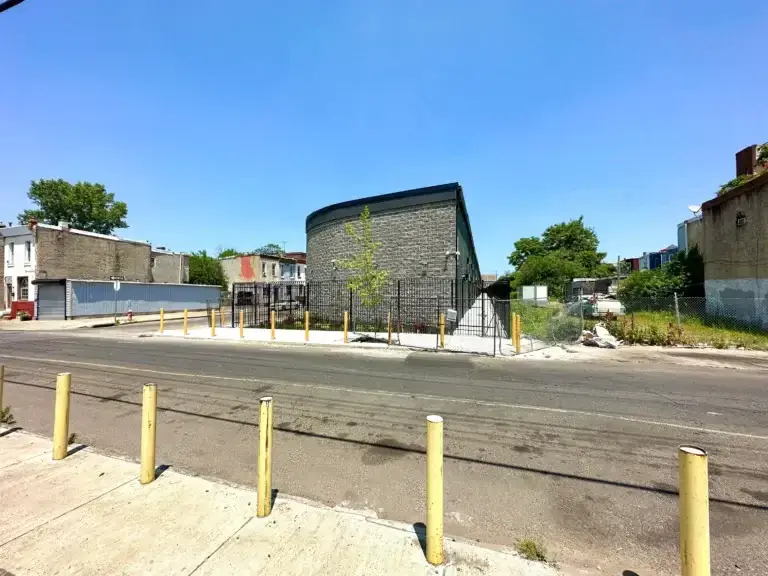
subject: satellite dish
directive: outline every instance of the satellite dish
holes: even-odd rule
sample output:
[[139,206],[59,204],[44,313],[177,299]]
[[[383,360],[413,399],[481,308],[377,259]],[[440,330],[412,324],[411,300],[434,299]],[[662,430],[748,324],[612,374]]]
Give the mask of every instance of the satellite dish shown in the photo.
[[701,210],[701,206],[699,205],[689,205],[688,208],[693,214],[696,214],[697,213]]

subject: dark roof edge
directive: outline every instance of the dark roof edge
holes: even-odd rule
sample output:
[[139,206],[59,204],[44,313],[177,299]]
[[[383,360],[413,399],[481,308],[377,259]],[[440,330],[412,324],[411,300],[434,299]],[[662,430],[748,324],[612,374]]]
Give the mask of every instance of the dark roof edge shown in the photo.
[[469,240],[472,248],[472,255],[474,262],[479,274],[480,274],[479,260],[478,259],[470,222],[463,194],[463,188],[458,184],[457,199],[457,204],[462,211],[466,222],[469,236]]
[[[443,193],[456,193],[460,198],[461,194],[461,187],[459,183],[455,182],[440,185],[418,188],[346,201],[323,207],[309,214],[306,219],[306,232],[321,224],[336,219],[332,217],[321,218],[337,211],[344,212],[351,208],[368,205],[374,211],[373,207],[384,202],[388,204],[387,209],[397,209],[400,200],[403,207],[435,201],[428,197]],[[420,196],[425,198],[423,202],[416,202],[412,200]],[[345,215],[339,218],[346,218]]]
[[66,285],[66,279],[61,279],[36,279],[31,282],[33,285],[48,284],[53,284]]
[[767,183],[768,183],[768,169],[766,171],[724,194],[705,202],[702,206],[702,211],[709,210],[742,194],[753,190]]

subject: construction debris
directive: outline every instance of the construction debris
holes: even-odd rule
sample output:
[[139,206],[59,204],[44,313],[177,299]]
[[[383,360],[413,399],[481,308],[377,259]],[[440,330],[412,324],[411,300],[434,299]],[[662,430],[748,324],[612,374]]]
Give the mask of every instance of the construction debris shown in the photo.
[[623,343],[610,334],[606,327],[601,323],[595,325],[594,332],[586,330],[582,331],[582,336],[579,341],[585,346],[591,347],[608,348],[614,349]]

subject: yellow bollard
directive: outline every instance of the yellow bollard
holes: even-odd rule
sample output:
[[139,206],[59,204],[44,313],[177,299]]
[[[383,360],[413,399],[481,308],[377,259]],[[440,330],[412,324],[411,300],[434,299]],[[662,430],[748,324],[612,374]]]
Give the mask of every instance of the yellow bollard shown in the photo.
[[680,536],[681,576],[710,576],[710,544],[708,478],[708,457],[705,450],[692,446],[680,446],[678,450],[679,470],[679,500]]
[[184,311],[183,322],[183,334],[185,337],[188,333],[188,311],[185,307]]
[[215,309],[211,309],[211,336],[214,337],[215,335]]
[[275,332],[275,312],[273,309],[270,314],[271,339],[274,340],[276,339]]
[[159,332],[162,333],[164,332],[164,309],[160,307],[160,325]]
[[391,334],[392,336],[391,327],[391,312],[388,312],[387,317],[387,321],[388,341],[388,345],[391,345]]
[[439,320],[440,326],[440,348],[445,348],[445,314],[441,313],[440,316]]
[[71,377],[71,373],[62,373],[57,376],[55,402],[54,436],[53,437],[53,460],[59,460],[63,459],[67,456],[69,433],[70,399]]
[[429,415],[427,420],[427,488],[426,556],[429,563],[435,565],[441,565],[444,560],[443,531],[444,518],[443,497],[443,418],[436,415]]
[[146,484],[151,483],[155,478],[155,462],[157,421],[156,417],[157,411],[157,388],[155,384],[144,384],[143,389],[142,418],[141,447],[140,484]]
[[244,337],[244,310],[240,310],[239,313],[239,336],[242,340]]
[[309,342],[309,311],[305,311],[305,342]]
[[272,452],[272,397],[262,397],[260,401],[259,434],[259,439],[257,489],[257,517],[267,517],[271,511],[271,504],[272,496],[271,492]]
[[521,318],[519,314],[515,314],[515,345],[516,353],[520,353],[521,349]]
[[343,321],[344,343],[348,343],[348,311],[345,310],[344,313]]

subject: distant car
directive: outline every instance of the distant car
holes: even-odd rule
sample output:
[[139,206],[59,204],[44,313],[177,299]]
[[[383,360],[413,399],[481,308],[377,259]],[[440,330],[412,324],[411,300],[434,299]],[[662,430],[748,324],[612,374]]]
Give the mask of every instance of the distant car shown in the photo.
[[583,297],[581,303],[578,301],[571,303],[568,307],[569,314],[577,316],[581,314],[580,307],[583,308],[583,317],[604,317],[609,313],[615,316],[620,316],[625,315],[625,308],[621,302],[612,298],[605,298]]
[[280,300],[275,303],[275,309],[280,310],[297,310],[303,307],[303,302],[299,300]]

